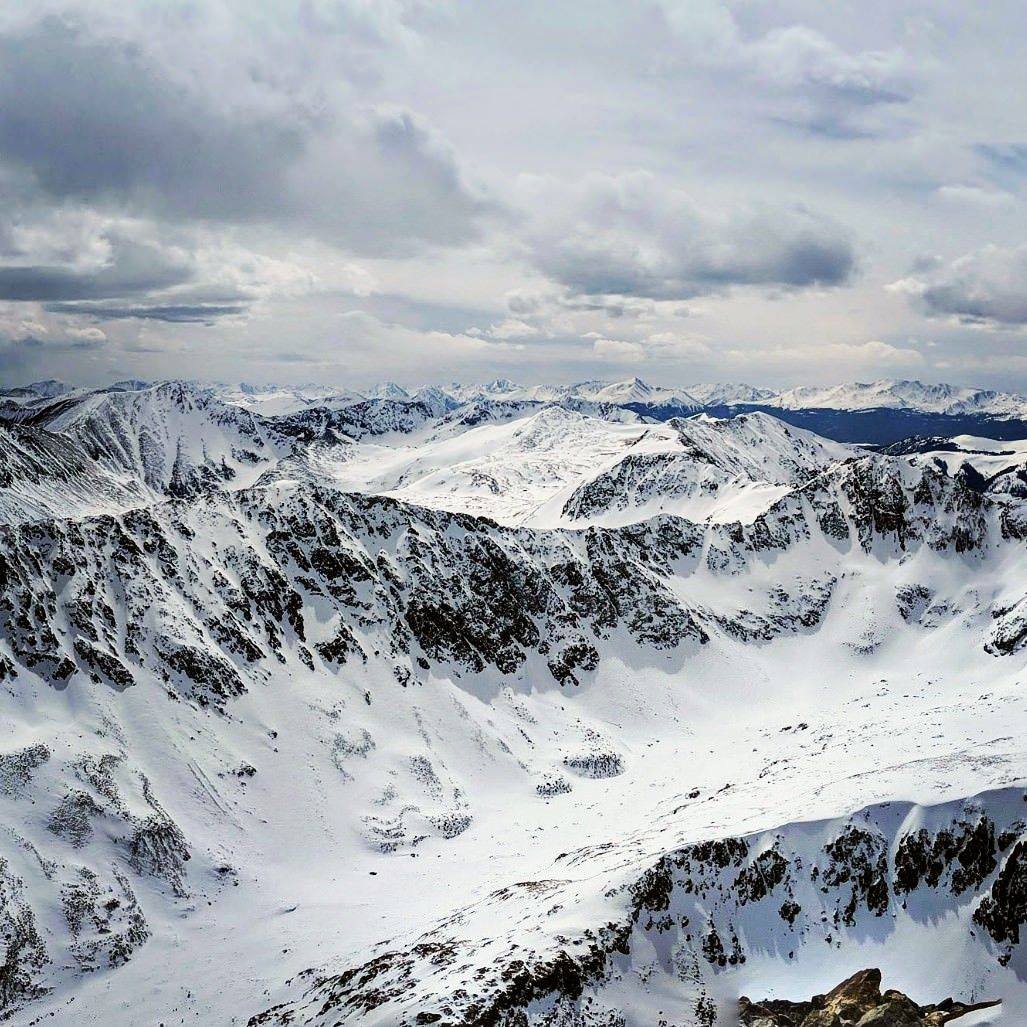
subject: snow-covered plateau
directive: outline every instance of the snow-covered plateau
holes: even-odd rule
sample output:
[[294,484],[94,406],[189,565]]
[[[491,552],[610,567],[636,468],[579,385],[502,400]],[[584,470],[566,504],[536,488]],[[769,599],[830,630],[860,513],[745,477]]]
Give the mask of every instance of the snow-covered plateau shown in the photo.
[[[1023,397],[903,381],[774,392],[737,384],[658,389],[638,380],[568,386],[289,387],[129,381],[90,391],[46,381],[0,393],[0,1016],[16,1024],[523,1027],[711,1027],[737,1023],[739,995],[803,1002],[868,966],[916,1003],[1003,1001],[955,1023],[1027,1023],[1027,433],[1011,438],[1027,410]],[[807,431],[791,415],[812,410],[999,426],[1001,431],[908,432],[873,448]]]

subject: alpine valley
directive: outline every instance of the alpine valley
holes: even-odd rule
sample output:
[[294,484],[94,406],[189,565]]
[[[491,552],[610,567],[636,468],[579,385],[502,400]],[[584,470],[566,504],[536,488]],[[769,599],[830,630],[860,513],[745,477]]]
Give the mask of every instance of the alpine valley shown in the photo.
[[128,381],[89,391],[50,381],[0,391],[0,1011],[14,1024],[523,1027],[709,1027],[738,1023],[740,995],[823,1025],[847,1024],[837,982],[874,966],[920,1020],[882,1019],[899,1000],[874,991],[861,1024],[934,1023],[958,1009],[960,1025],[1027,1021],[1027,397],[896,380],[777,392],[738,384],[658,388],[637,380],[552,386],[290,387]]

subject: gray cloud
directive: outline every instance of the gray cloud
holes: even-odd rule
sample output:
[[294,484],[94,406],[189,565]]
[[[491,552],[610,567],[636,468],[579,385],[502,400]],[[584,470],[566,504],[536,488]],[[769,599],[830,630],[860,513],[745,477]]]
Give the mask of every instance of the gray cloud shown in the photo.
[[983,160],[985,178],[990,182],[1013,192],[1021,191],[1027,174],[1027,143],[1020,142],[1006,143],[976,143],[972,148],[975,155]]
[[30,265],[0,267],[0,300],[15,301],[59,301],[120,297],[166,289],[190,281],[194,271],[185,261],[154,246],[117,236],[107,238],[111,248],[111,260],[100,267],[88,269],[65,267]]
[[33,368],[45,368],[54,359],[63,356],[69,357],[84,356],[101,349],[106,345],[106,340],[101,334],[82,337],[41,338],[35,335],[28,335],[0,342],[0,372],[8,376]]
[[[128,237],[111,231],[99,238],[107,251],[107,261],[92,266],[22,265],[0,266],[0,302],[40,302],[46,312],[59,315],[85,316],[95,321],[133,319],[144,319],[175,323],[214,324],[219,318],[238,315],[246,311],[254,297],[236,289],[197,285],[199,271],[195,254]],[[73,252],[67,256],[82,256]]]
[[455,376],[588,377],[644,352],[647,371],[681,382],[699,376],[793,378],[892,372],[1027,381],[1027,360],[1015,356],[1022,326],[1025,284],[1015,252],[1027,236],[1027,145],[1017,134],[1027,75],[1015,44],[1024,34],[1021,5],[1005,0],[984,5],[715,0],[304,0],[300,3],[25,0],[0,7],[0,338],[10,339],[1,359],[34,377],[168,376],[193,360],[223,378],[249,376],[256,361],[269,378]]
[[925,276],[900,281],[892,287],[898,291],[903,291],[919,299],[932,316],[956,318],[965,322],[1012,326],[1027,325],[1027,244],[1016,247],[987,246],[949,263],[936,266]]
[[1019,175],[1027,174],[1027,144],[1021,143],[1002,144],[990,143],[982,143],[974,145],[974,150],[996,168]]
[[0,159],[33,174],[38,187],[54,198],[87,201],[172,218],[274,224],[324,236],[363,253],[403,253],[426,243],[455,244],[474,237],[478,218],[496,208],[467,187],[451,149],[413,113],[397,108],[346,110],[322,96],[317,106],[263,81],[263,89],[225,96],[217,79],[183,84],[133,39],[93,38],[84,27],[52,17],[0,36]]
[[256,216],[285,195],[287,166],[302,151],[302,128],[241,111],[234,118],[161,74],[130,41],[97,40],[55,18],[49,18],[23,31],[0,36],[0,156],[33,172],[42,188],[53,196],[155,205],[164,213],[233,219]]
[[701,210],[688,196],[642,173],[616,177],[593,175],[571,191],[549,197],[545,214],[531,230],[530,254],[538,269],[578,294],[635,296],[656,299],[681,299],[703,295],[740,284],[792,288],[838,285],[847,281],[855,269],[855,256],[850,238],[837,224],[800,206],[751,206],[720,215]]
[[296,220],[305,229],[343,244],[358,254],[378,256],[403,256],[426,244],[453,246],[472,241],[478,235],[480,219],[503,214],[500,204],[476,194],[465,181],[453,149],[423,119],[404,107],[383,106],[364,113],[351,125],[310,138],[306,158],[291,170],[291,187],[296,197]]
[[45,309],[52,313],[67,315],[84,315],[101,321],[135,319],[152,320],[175,324],[195,324],[212,325],[221,318],[241,315],[249,308],[245,303],[225,304],[156,304],[129,306],[120,306],[107,303],[98,304],[66,302],[47,304]]

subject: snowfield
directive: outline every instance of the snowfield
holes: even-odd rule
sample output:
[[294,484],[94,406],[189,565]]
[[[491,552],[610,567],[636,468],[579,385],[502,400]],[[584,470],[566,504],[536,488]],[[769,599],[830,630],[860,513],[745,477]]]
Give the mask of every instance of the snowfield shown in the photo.
[[[1022,489],[1027,443],[965,436],[911,440],[882,453],[827,440],[758,410],[722,420],[698,412],[747,386],[655,390],[639,381],[571,387],[464,386],[419,390],[286,389],[133,383],[87,393],[47,383],[0,398],[0,698],[6,731],[0,745],[0,1012],[21,1024],[494,1025],[498,1027],[707,1027],[734,1023],[738,995],[805,999],[868,965],[916,1001],[1003,999],[1003,1005],[957,1023],[1027,1022],[1027,493]],[[960,391],[925,387],[927,404],[984,402]],[[890,390],[908,404],[912,382]]]

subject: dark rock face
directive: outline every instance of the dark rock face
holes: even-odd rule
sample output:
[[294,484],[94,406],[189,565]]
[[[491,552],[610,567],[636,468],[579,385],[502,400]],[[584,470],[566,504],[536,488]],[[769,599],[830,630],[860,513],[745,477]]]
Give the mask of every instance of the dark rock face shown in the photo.
[[820,878],[827,887],[842,890],[843,884],[851,889],[848,901],[842,904],[840,899],[836,914],[847,927],[854,924],[857,910],[861,905],[877,917],[884,915],[889,905],[888,882],[887,844],[882,835],[850,824],[823,849],[827,860],[820,870]]
[[11,873],[7,861],[0,857],[0,939],[3,943],[4,954],[0,969],[0,1016],[6,1010],[45,994],[46,990],[39,980],[41,972],[48,960],[47,951],[37,926],[35,915],[21,895],[21,882]]
[[860,971],[825,994],[816,996],[805,1002],[767,999],[755,1002],[743,996],[739,1001],[739,1018],[743,1027],[938,1027],[976,1010],[997,1006],[1000,1002],[994,1001],[966,1004],[948,998],[937,1004],[919,1006],[902,993],[894,990],[881,992],[882,973],[878,968]]
[[1027,842],[1019,841],[1011,851],[989,892],[975,912],[974,921],[984,927],[995,941],[1012,945],[1020,944],[1021,928],[1027,921]]
[[951,891],[958,895],[972,888],[976,889],[997,868],[998,846],[996,842],[994,823],[986,816],[982,814],[976,822],[958,824],[933,836],[924,829],[903,837],[895,856],[895,892],[900,893],[913,891],[923,882],[934,889],[938,887],[946,877]]
[[[390,501],[315,491],[270,508],[259,493],[207,498],[197,516],[219,524],[240,543],[208,549],[194,545],[196,508],[173,504],[124,516],[26,525],[0,529],[0,636],[7,639],[20,663],[58,684],[79,673],[118,689],[132,687],[139,667],[154,671],[179,695],[219,708],[245,691],[244,668],[306,640],[305,604],[328,601],[336,609],[333,632],[311,646],[326,663],[339,665],[374,648],[414,663],[446,663],[477,674],[490,667],[504,674],[518,670],[533,653],[542,657],[560,684],[577,685],[598,666],[597,642],[622,623],[641,645],[664,649],[709,638],[695,615],[678,601],[660,578],[665,563],[695,546],[694,533],[661,522],[622,532],[535,533],[506,529],[471,517],[410,509]],[[54,626],[64,615],[82,629],[77,639],[67,640]]]

